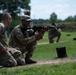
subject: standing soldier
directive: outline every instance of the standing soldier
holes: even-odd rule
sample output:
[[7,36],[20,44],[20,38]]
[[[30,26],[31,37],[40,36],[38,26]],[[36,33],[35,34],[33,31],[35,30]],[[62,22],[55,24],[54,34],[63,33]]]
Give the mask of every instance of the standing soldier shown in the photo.
[[9,48],[6,42],[7,37],[6,28],[6,26],[7,28],[10,23],[11,23],[12,19],[11,15],[8,13],[4,13],[2,17],[2,20],[0,24],[0,65],[4,66],[5,67],[12,67],[17,65],[17,63],[15,59],[21,55],[21,52],[13,48]]
[[[22,53],[23,54],[21,58],[17,60],[23,59],[25,59],[25,62],[27,64],[37,63],[35,62],[37,61],[31,60],[31,58],[34,52],[36,45],[36,41],[41,39],[43,35],[44,34],[38,33],[34,33],[34,31],[35,30],[31,29],[28,28],[31,21],[30,17],[27,15],[25,15],[21,17],[21,24],[17,26],[12,30],[10,40],[9,45],[13,47],[19,47]],[[26,51],[26,53],[25,58],[23,57],[25,56],[23,56]]]
[[31,15],[30,10],[27,10],[23,13],[26,15],[30,16]]
[[56,24],[54,23],[53,22],[48,31],[48,33],[49,43],[54,43],[54,38],[57,37],[56,43],[57,41],[58,43],[61,36],[61,32],[60,29],[58,29]]

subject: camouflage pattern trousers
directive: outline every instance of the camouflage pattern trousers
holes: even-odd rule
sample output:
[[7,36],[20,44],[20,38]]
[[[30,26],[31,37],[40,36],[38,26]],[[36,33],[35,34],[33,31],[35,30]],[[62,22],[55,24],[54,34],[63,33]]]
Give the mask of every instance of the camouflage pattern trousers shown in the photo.
[[21,52],[20,51],[13,48],[7,48],[7,52],[5,53],[0,53],[0,65],[2,65],[4,67],[12,67],[17,65],[17,60],[15,60],[21,56]]
[[[26,47],[27,46],[23,46],[21,50],[22,54],[17,60],[17,62],[19,65],[23,65],[26,64],[25,58],[31,58],[33,54],[37,44],[37,42],[35,42],[30,44]],[[25,55],[24,56],[24,54],[25,54]]]
[[35,41],[31,43],[26,46],[24,46],[20,49],[23,55],[26,51],[26,56],[25,54],[26,58],[31,58],[36,48],[37,42]]

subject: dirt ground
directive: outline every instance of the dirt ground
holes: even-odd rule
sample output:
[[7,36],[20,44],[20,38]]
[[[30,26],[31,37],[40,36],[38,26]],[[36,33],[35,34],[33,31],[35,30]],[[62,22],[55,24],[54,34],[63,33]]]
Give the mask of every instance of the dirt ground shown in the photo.
[[[39,65],[52,64],[56,64],[69,62],[76,62],[76,58],[71,58],[68,57],[64,58],[59,58],[47,60],[38,60],[36,64],[27,65],[30,66]],[[42,43],[38,43],[37,45],[49,44],[49,42],[44,42]],[[62,42],[68,42],[66,41],[59,41]]]
[[47,60],[37,60],[37,63],[33,64],[26,65],[22,66],[19,66],[11,68],[12,69],[19,69],[23,67],[28,67],[26,66],[30,67],[35,66],[47,65],[51,64],[49,65],[56,64],[60,64],[70,62],[76,62],[76,58],[71,58],[65,57],[67,58],[59,58]]
[[56,64],[69,62],[76,62],[76,58],[71,58],[65,57],[67,58],[60,58],[47,60],[38,60],[36,64],[31,64],[34,65],[39,65],[52,64]]
[[[51,43],[48,42],[43,42],[41,43],[37,43],[37,45],[49,44]],[[59,41],[60,43],[64,42],[68,42],[68,40],[64,40],[66,41]],[[55,41],[54,43],[56,43]],[[52,42],[51,44],[53,44]]]

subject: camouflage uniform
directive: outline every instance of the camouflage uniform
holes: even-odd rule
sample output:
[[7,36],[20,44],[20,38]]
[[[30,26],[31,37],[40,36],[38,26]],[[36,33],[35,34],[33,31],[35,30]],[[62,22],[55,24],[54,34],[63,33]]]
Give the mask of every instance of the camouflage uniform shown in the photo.
[[56,26],[53,26],[52,28],[48,30],[48,33],[49,43],[54,43],[54,38],[57,37],[57,41],[55,42],[59,42],[59,41],[61,34],[61,32],[59,28],[58,30]]
[[[13,47],[19,47],[22,53],[28,52],[26,54],[26,58],[31,58],[33,53],[36,46],[36,39],[35,35],[31,34],[33,33],[33,30],[31,29],[26,30],[21,26],[23,25],[19,25],[17,26],[13,29],[11,33],[9,45]],[[25,57],[23,56],[22,56],[23,58]]]
[[[20,56],[21,55],[21,52],[13,48],[9,48],[6,42],[6,38],[7,38],[6,28],[5,28],[5,25],[3,23],[0,23],[0,46],[1,44],[5,47],[7,47],[7,52],[6,53],[4,53],[0,51],[0,65],[5,66],[5,67],[12,67],[12,66],[16,66],[17,64],[16,60],[15,60],[17,58],[16,56]],[[15,58],[15,59],[14,59]]]

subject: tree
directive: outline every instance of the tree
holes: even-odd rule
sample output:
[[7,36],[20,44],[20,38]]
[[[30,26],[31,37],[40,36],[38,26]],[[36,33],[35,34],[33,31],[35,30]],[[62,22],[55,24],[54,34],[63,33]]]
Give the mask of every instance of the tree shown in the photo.
[[64,21],[61,19],[57,19],[57,21],[55,22],[60,23]]
[[74,22],[74,17],[70,16],[68,16],[65,20],[65,22]]
[[74,22],[76,22],[76,14],[74,17]]
[[0,0],[0,10],[3,12],[0,12],[0,13],[7,12],[12,13],[10,14],[14,17],[18,15],[17,14],[21,12],[21,8],[24,9],[30,9],[29,2],[30,4],[30,0]]
[[50,16],[50,20],[51,24],[52,22],[56,22],[57,20],[57,15],[53,12]]

